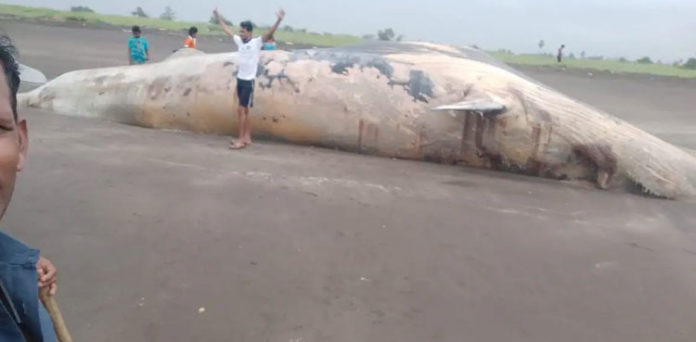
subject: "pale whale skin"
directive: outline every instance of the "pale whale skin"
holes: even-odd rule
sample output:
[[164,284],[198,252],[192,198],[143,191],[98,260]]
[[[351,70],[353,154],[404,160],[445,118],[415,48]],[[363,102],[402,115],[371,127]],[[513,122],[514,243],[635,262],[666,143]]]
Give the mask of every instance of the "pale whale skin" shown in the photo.
[[[301,144],[309,144],[389,157],[424,160],[487,168],[560,179],[588,179],[603,188],[631,186],[651,195],[674,199],[691,198],[696,194],[696,157],[623,121],[561,94],[517,72],[476,49],[421,43],[372,43],[341,48],[264,52],[259,67],[251,119],[254,135]],[[208,54],[183,51],[165,61],[141,66],[128,66],[76,71],[67,73],[28,93],[20,94],[20,106],[49,109],[60,114],[102,118],[146,127],[180,129],[209,133],[236,134],[235,85],[236,53]]]

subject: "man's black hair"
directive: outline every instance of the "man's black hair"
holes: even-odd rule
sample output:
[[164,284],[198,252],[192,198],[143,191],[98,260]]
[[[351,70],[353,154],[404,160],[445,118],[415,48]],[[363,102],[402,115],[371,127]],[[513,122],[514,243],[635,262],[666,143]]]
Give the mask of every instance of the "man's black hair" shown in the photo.
[[138,25],[134,25],[132,28],[132,32],[133,34],[137,33],[141,33],[141,30],[139,26]]
[[244,28],[245,30],[249,32],[253,32],[253,25],[251,21],[243,21],[242,23],[241,21],[240,27]]
[[197,33],[198,31],[197,27],[193,26],[191,27],[190,27],[189,31],[189,35],[192,35]]
[[10,90],[10,102],[14,117],[17,118],[17,93],[20,85],[19,68],[15,58],[16,50],[10,38],[0,34],[0,62],[2,65],[3,71]]

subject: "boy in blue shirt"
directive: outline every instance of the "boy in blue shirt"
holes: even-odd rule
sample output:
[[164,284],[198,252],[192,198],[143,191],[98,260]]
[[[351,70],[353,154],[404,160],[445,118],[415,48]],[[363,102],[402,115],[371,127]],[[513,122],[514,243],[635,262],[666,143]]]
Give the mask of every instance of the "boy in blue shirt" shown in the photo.
[[128,42],[129,56],[129,60],[131,65],[138,64],[143,64],[149,60],[149,48],[147,40],[143,37],[141,37],[141,31],[140,27],[136,25],[132,27],[132,31],[133,35]]

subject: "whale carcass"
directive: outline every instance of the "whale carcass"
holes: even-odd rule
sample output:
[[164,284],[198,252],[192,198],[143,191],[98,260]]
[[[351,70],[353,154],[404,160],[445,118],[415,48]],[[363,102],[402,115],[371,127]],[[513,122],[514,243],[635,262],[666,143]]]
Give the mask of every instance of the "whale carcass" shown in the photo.
[[[696,193],[696,157],[619,119],[561,94],[523,75],[476,49],[424,43],[370,43],[338,48],[263,52],[259,69],[251,120],[254,134],[295,143],[316,145],[390,157],[425,160],[501,170],[559,179],[588,179],[603,187],[631,186],[649,194],[670,198],[693,197]],[[20,105],[48,109],[61,114],[103,118],[147,127],[191,130],[199,132],[229,134],[236,132],[235,89],[236,53],[220,54],[192,54],[147,65],[116,67],[69,72],[20,97]]]

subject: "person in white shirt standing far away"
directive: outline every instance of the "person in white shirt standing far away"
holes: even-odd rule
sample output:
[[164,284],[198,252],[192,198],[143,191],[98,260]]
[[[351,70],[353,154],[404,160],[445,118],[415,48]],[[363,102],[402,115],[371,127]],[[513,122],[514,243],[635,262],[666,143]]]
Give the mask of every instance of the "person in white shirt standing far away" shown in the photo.
[[256,75],[258,70],[259,56],[264,43],[272,39],[274,34],[278,28],[285,15],[284,10],[280,9],[277,13],[277,20],[270,30],[260,37],[253,38],[253,24],[249,21],[245,21],[240,24],[239,35],[233,33],[219,14],[217,8],[212,12],[225,33],[233,39],[238,48],[238,61],[237,84],[236,90],[239,103],[238,109],[239,127],[239,132],[238,139],[230,143],[230,149],[241,149],[252,143],[250,131],[250,125],[248,117],[249,113],[249,109],[253,107],[253,95]]

